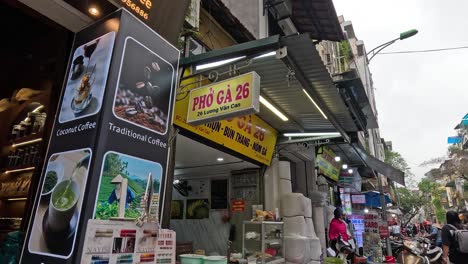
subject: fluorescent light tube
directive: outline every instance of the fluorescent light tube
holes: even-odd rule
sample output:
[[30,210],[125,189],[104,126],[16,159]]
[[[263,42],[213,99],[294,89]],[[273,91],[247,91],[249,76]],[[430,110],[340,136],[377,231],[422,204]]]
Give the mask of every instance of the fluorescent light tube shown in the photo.
[[26,168],[12,170],[8,170],[4,172],[6,173],[10,173],[17,172],[26,171],[33,170],[36,168],[34,167],[30,167]]
[[306,137],[323,136],[340,136],[340,133],[336,132],[318,132],[316,133],[284,133],[283,136],[288,137]]
[[314,105],[322,115],[324,118],[328,120],[327,116],[324,113],[321,109],[313,99],[304,88],[303,91]]
[[275,107],[269,102],[261,96],[260,97],[260,102],[264,105],[270,110],[277,115],[280,119],[284,121],[288,121],[288,118]]
[[253,58],[256,59],[267,57],[274,56],[276,55],[276,51],[271,51],[273,52],[270,52],[260,55],[256,57]]
[[18,201],[27,200],[27,198],[10,198],[6,200],[10,201]]
[[240,60],[246,57],[247,56],[243,56],[239,57],[223,60],[210,63],[199,65],[196,66],[196,69],[197,71],[206,69],[220,66],[239,60]]
[[13,144],[12,147],[16,147],[30,144],[37,142],[43,141],[42,140],[42,138],[38,138],[40,139],[36,139],[20,143],[16,144]]

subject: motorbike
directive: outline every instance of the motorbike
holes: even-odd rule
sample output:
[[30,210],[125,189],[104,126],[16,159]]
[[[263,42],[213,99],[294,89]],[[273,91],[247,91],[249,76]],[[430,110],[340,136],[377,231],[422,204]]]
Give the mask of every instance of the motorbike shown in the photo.
[[367,263],[367,258],[363,257],[358,254],[356,249],[352,244],[348,242],[343,240],[341,236],[338,237],[338,238],[332,241],[331,242],[331,248],[332,248],[334,252],[329,252],[329,256],[338,258],[342,259],[345,263],[354,264]]
[[390,239],[390,243],[392,252],[392,256],[398,256],[400,253],[404,248],[404,238],[400,237],[391,237]]
[[443,250],[439,247],[432,246],[431,241],[426,238],[417,237],[413,240],[408,240],[404,241],[401,249],[398,255],[397,262],[403,264],[437,264],[442,263]]

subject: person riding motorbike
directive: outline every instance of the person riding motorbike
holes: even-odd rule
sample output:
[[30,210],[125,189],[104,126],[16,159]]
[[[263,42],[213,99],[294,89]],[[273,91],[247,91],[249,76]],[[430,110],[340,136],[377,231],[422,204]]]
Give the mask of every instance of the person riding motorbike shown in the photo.
[[426,235],[426,238],[430,239],[433,244],[438,247],[442,247],[442,235],[441,226],[438,224],[432,224],[430,227],[430,231],[428,235]]
[[366,258],[359,256],[355,248],[354,243],[350,243],[352,239],[352,232],[349,228],[345,220],[345,216],[341,208],[336,208],[334,211],[334,217],[330,223],[329,230],[329,234],[330,246],[337,254],[344,253],[347,259],[352,263],[365,263]]
[[334,217],[330,223],[329,230],[329,240],[331,241],[335,240],[340,236],[346,243],[349,239],[346,223],[345,224],[343,210],[340,208],[336,208],[334,211]]

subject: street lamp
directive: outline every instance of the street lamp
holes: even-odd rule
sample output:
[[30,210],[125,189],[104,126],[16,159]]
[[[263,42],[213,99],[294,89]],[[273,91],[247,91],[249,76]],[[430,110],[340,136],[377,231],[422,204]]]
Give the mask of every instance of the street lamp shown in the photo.
[[370,62],[374,56],[387,47],[394,43],[398,40],[403,40],[411,37],[417,34],[419,30],[413,29],[411,30],[410,30],[400,33],[400,36],[397,38],[380,45],[376,47],[367,53],[366,56],[367,57],[371,56],[368,60],[368,62]]

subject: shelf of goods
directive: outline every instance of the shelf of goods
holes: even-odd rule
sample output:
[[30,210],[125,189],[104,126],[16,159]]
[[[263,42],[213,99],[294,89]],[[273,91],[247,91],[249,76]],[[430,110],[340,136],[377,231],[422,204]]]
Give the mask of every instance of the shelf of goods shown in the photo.
[[[251,255],[247,257],[247,252],[249,251],[246,247],[246,241],[254,241],[260,243],[261,250],[259,256],[256,261],[257,263],[266,264],[278,264],[285,263],[284,242],[283,230],[284,224],[283,222],[264,221],[244,221],[242,227],[242,252],[243,258],[252,259],[255,257]],[[246,237],[246,230],[248,226],[255,226],[260,227],[260,235],[250,239]],[[276,254],[268,254],[267,251],[272,252],[276,252]]]
[[48,106],[48,95],[41,95],[25,101],[17,102],[12,100],[8,109],[2,113],[0,120],[5,121],[0,129],[0,238],[2,241],[8,233],[20,230],[21,226],[21,217],[24,217],[27,204],[27,199],[36,169],[40,168],[40,164],[42,160],[42,151],[44,144],[47,114],[45,112]]

